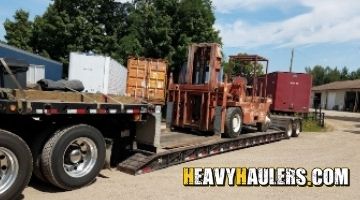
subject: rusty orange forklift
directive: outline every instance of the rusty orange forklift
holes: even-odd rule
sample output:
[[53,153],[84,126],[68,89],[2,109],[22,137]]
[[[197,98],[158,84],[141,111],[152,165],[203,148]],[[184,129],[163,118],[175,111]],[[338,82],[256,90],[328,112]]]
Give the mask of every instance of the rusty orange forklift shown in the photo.
[[[234,77],[230,83],[227,76],[223,76],[221,48],[219,44],[211,43],[191,44],[188,53],[188,60],[182,83],[174,83],[174,78],[172,74],[170,76],[168,88],[167,119],[167,125],[173,128],[189,128],[196,131],[211,132],[217,134],[223,134],[227,137],[234,138],[239,136],[244,125],[256,126],[259,132],[266,131],[269,126],[270,120],[268,117],[269,107],[272,101],[271,99],[266,97],[266,90],[261,88],[266,88],[266,84],[259,87],[256,82],[256,77],[255,72],[252,78],[252,89],[248,90],[247,81],[245,77]],[[235,60],[254,62],[254,71],[256,71],[257,62],[266,62],[266,74],[268,66],[268,60],[259,56],[241,55],[243,56],[231,56],[229,61],[237,61]],[[248,91],[252,91],[250,95]]]

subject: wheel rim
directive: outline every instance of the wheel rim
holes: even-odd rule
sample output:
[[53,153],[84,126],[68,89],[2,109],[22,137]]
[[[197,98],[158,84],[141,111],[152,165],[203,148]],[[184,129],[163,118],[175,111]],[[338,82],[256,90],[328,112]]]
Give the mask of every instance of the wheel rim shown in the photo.
[[232,120],[233,131],[237,133],[240,129],[241,127],[241,122],[242,124],[241,119],[241,118],[239,114],[235,114]]
[[98,150],[95,143],[89,138],[82,137],[72,141],[67,147],[63,156],[63,167],[65,172],[71,177],[76,178],[82,177],[86,175],[91,172],[95,165],[97,160],[98,154]]
[[18,160],[15,154],[10,150],[6,148],[2,147],[0,147],[0,194],[2,194],[10,188],[15,182],[17,178],[19,169],[19,165]]

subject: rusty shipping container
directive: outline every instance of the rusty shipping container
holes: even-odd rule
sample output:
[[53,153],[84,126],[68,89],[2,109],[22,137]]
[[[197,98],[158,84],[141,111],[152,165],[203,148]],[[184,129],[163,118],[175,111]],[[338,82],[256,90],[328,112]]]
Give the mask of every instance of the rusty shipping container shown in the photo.
[[165,104],[166,92],[167,70],[167,62],[164,60],[156,59],[134,58],[129,58],[127,64],[128,72],[127,93],[131,96],[142,99],[149,102],[157,104]]
[[[311,75],[302,73],[278,72],[274,72],[267,75],[267,95],[273,99],[273,103],[271,104],[270,108],[272,112],[302,113],[308,113],[310,105],[310,99],[312,84],[312,79]],[[265,78],[264,76],[259,79],[258,85],[262,85]]]

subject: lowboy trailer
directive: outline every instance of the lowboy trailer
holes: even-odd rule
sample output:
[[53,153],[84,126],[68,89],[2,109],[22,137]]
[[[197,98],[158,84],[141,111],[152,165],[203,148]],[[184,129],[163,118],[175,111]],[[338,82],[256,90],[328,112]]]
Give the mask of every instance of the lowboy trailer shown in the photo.
[[[197,129],[174,127],[173,109],[170,105],[175,103],[168,101],[168,129],[162,129],[162,120],[161,107],[137,100],[131,97],[74,92],[27,90],[20,88],[18,89],[0,88],[0,199],[13,199],[19,196],[28,183],[32,175],[38,179],[51,184],[64,190],[72,190],[80,188],[93,182],[103,167],[106,159],[111,151],[111,158],[129,153],[128,157],[118,164],[118,169],[131,174],[141,174],[185,162],[239,149],[273,142],[299,135],[291,126],[287,131],[271,128],[266,131],[241,134],[233,138],[224,138],[224,127],[220,127],[220,133],[205,134]],[[218,112],[216,121],[208,120],[209,127],[218,127],[219,120],[224,120],[224,112]],[[0,59],[5,71],[10,74],[14,82],[19,85],[10,68],[3,59]],[[107,149],[106,141],[114,141],[114,147]],[[285,119],[285,122],[292,123],[290,119]]]

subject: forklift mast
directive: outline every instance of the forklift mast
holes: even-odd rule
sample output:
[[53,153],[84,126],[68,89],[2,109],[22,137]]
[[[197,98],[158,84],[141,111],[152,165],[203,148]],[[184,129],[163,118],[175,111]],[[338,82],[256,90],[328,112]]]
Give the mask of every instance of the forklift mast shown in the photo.
[[186,74],[186,84],[199,85],[207,85],[211,88],[215,88],[219,82],[219,76],[221,72],[221,60],[222,62],[221,48],[219,44],[213,43],[207,44],[209,43],[202,43],[200,44],[194,44],[190,45],[188,53],[188,58]]

